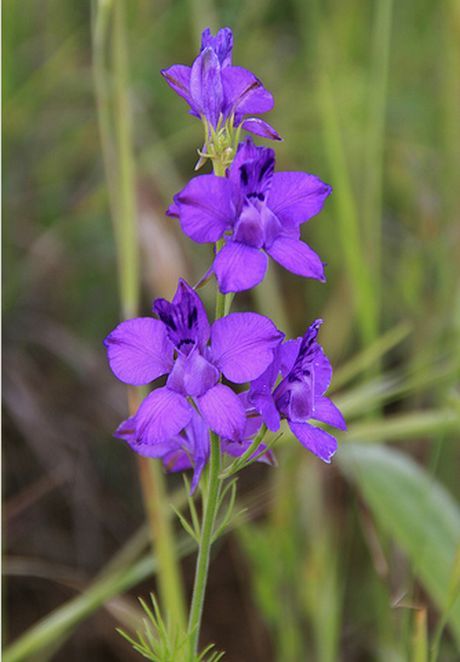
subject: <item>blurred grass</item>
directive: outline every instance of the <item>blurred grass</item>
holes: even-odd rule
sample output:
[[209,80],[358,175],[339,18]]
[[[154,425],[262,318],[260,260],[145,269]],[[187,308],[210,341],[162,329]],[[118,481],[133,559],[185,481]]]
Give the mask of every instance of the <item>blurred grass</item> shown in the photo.
[[[208,249],[187,243],[162,211],[192,171],[202,129],[160,78],[158,70],[174,62],[191,62],[202,27],[230,24],[235,32],[235,62],[254,70],[275,95],[276,107],[269,118],[286,140],[277,147],[279,168],[312,171],[333,185],[334,193],[324,212],[305,226],[303,236],[327,262],[327,285],[297,279],[271,265],[268,280],[253,293],[256,305],[296,336],[317,316],[325,318],[321,339],[338,368],[334,387],[350,421],[350,432],[340,438],[362,463],[377,443],[389,440],[414,457],[425,482],[425,499],[443,489],[458,503],[460,318],[460,11],[456,0],[369,1],[287,1],[141,0],[128,4],[126,24],[130,64],[129,101],[133,117],[138,217],[142,254],[143,308],[147,313],[152,295],[171,295],[179,272],[196,281],[208,265]],[[25,536],[13,525],[8,539],[7,553],[60,558],[94,573],[142,518],[127,454],[108,437],[125,411],[121,393],[104,368],[100,340],[118,319],[115,258],[92,84],[90,4],[62,0],[3,2],[4,193],[4,263],[6,446],[10,458],[5,476],[6,497],[17,496],[44,473],[52,477],[58,455],[66,467],[60,493],[70,510],[58,518],[47,499],[34,506],[39,519],[25,520]],[[429,557],[416,558],[410,527],[397,529],[388,502],[394,503],[395,516],[413,503],[410,485],[401,480],[397,494],[386,486],[392,475],[380,464],[361,492],[332,468],[322,468],[287,439],[280,450],[280,466],[261,482],[260,498],[266,500],[266,519],[256,524],[249,522],[238,538],[250,562],[254,602],[268,626],[276,659],[288,662],[306,658],[326,662],[339,659],[424,660],[434,638],[440,661],[456,660],[455,642],[443,611],[442,594],[426,585]],[[23,614],[23,596],[40,594],[13,579],[8,584],[10,633],[14,638],[56,602],[56,597]],[[414,527],[435,527],[437,515],[424,509],[413,516]],[[86,503],[74,487],[74,466],[84,467]],[[129,659],[121,641],[107,659]],[[420,610],[393,606],[402,593]],[[249,309],[250,296],[241,296],[235,305]],[[38,521],[44,543],[34,541]],[[97,564],[90,549],[104,550]],[[78,635],[65,650],[78,650]]]

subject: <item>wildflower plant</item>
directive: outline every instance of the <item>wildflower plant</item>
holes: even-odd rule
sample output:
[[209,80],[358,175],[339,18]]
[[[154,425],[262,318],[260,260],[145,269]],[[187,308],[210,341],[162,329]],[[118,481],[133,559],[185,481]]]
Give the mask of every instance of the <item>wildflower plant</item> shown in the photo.
[[154,616],[150,618],[161,638],[148,634],[132,644],[149,659],[164,659],[158,651],[185,647],[188,657],[181,652],[181,659],[199,659],[197,649],[212,543],[231,521],[236,489],[234,475],[255,461],[275,464],[271,448],[284,418],[292,433],[306,449],[328,464],[338,448],[334,436],[311,422],[315,421],[343,430],[347,426],[338,408],[325,396],[332,377],[332,367],[317,338],[323,320],[314,320],[302,337],[288,340],[269,318],[254,312],[230,312],[235,294],[255,287],[265,276],[269,257],[297,276],[326,281],[323,260],[300,238],[300,226],[319,213],[333,189],[314,175],[302,172],[275,172],[275,154],[272,148],[256,146],[251,137],[243,138],[242,131],[279,141],[278,133],[258,116],[273,108],[273,97],[254,74],[232,63],[233,34],[227,27],[213,36],[208,28],[202,33],[201,50],[191,67],[176,64],[161,72],[168,84],[189,104],[191,114],[203,121],[204,143],[199,152],[198,168],[210,160],[214,172],[194,177],[175,197],[167,214],[178,221],[184,233],[195,242],[211,244],[210,264],[204,265],[201,286],[216,278],[215,320],[210,323],[197,289],[181,278],[172,301],[154,300],[151,316],[129,319],[119,324],[105,339],[109,365],[117,378],[128,385],[152,387],[134,414],[119,425],[115,434],[141,456],[160,459],[167,472],[193,470],[190,493],[201,492],[201,521],[190,495],[191,524],[180,514],[185,530],[198,542],[198,557],[187,632],[177,634],[172,644],[156,603]]

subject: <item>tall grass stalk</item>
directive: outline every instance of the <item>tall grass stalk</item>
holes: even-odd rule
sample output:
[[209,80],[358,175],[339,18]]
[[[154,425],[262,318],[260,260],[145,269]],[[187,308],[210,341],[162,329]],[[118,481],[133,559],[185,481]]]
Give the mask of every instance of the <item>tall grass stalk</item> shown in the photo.
[[[140,289],[134,157],[132,151],[131,120],[128,92],[128,64],[125,27],[125,0],[99,0],[95,8],[93,40],[94,58],[94,76],[99,124],[117,248],[121,311],[124,318],[137,315]],[[163,605],[171,625],[183,630],[185,626],[185,605],[168,502],[168,497],[164,477],[158,462],[139,458],[139,468],[144,504],[150,527],[152,541],[158,560],[158,579]],[[105,63],[110,31],[111,61],[113,81],[113,90],[109,87]],[[142,394],[136,389],[129,389],[129,407],[131,416],[136,410]]]
[[[333,199],[346,271],[353,294],[359,336],[364,347],[375,339],[378,331],[377,318],[377,302],[374,294],[372,272],[365,258],[366,253],[362,230],[359,221],[359,213],[351,181],[349,164],[347,158],[338,110],[339,106],[333,87],[333,41],[329,32],[329,23],[322,13],[326,10],[315,1],[310,3],[308,15],[311,25],[311,34],[315,35],[317,41],[316,60],[318,64],[317,76],[314,82],[317,96],[317,102],[324,139],[325,151],[334,187]],[[306,28],[303,7],[298,0],[298,11]],[[304,32],[304,43],[308,44],[308,34]]]
[[376,315],[380,318],[381,298],[382,266],[382,199],[384,160],[385,115],[387,99],[387,88],[393,5],[393,0],[380,0],[376,3],[372,36],[372,49],[371,64],[369,74],[369,101],[367,134],[363,175],[364,180],[362,209],[363,227],[366,237],[366,243],[373,273],[373,284],[374,296],[377,302]]

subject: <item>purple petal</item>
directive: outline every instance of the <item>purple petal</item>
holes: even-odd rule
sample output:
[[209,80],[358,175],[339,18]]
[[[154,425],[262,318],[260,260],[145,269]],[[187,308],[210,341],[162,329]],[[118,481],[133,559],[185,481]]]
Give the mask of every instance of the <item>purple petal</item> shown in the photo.
[[273,387],[277,379],[280,367],[280,346],[274,353],[274,359],[265,371],[256,379],[252,381],[247,398],[249,404],[254,406],[261,415],[268,428],[272,431],[278,430],[280,425],[280,416],[275,404],[272,393]]
[[313,377],[311,371],[308,371],[306,375],[302,375],[300,379],[295,373],[282,380],[275,390],[274,397],[278,412],[290,421],[297,422],[305,422],[313,417]]
[[339,409],[336,406],[329,398],[323,396],[315,400],[314,407],[314,411],[313,418],[317,420],[328,424],[341,430],[346,430],[347,428],[345,420]]
[[280,346],[278,346],[273,353],[273,359],[265,371],[257,378],[251,381],[251,384],[249,394],[249,402],[252,402],[252,395],[256,393],[266,395],[271,394],[279,372],[280,366],[280,356],[279,354]]
[[179,218],[180,214],[179,204],[177,203],[175,199],[174,199],[173,203],[169,206],[166,212],[166,215],[173,218]]
[[266,249],[268,253],[274,260],[293,273],[302,276],[316,279],[325,282],[324,270],[323,265],[318,255],[306,244],[299,240],[286,237],[278,237],[270,247]]
[[209,429],[202,417],[196,412],[194,412],[192,419],[185,431],[189,444],[193,458],[194,470],[190,492],[193,494],[199,482],[203,470],[207,462],[209,455],[209,446],[210,442],[209,437]]
[[[245,428],[243,434],[242,440],[246,440],[253,439],[259,431],[264,421],[261,416],[253,413],[249,414],[246,409],[246,421]],[[244,398],[240,397],[244,394],[240,393],[238,396],[244,407]]]
[[263,120],[259,118],[255,118],[251,117],[243,121],[241,126],[245,130],[251,133],[261,137],[269,139],[278,141],[282,141],[282,139],[274,128],[269,124]]
[[140,406],[136,416],[136,432],[137,438],[141,443],[151,444],[162,443],[178,434],[189,422],[193,413],[193,409],[184,396],[166,387],[163,387],[155,390],[146,397]]
[[299,338],[290,340],[283,343],[280,349],[280,369],[283,377],[287,376],[293,367],[299,353],[300,347],[302,342],[302,338],[300,336]]
[[168,378],[167,386],[172,389],[187,396],[199,396],[203,394],[217,383],[220,375],[218,370],[203,357],[196,348],[187,356],[179,355],[175,362],[174,367]]
[[211,47],[206,47],[196,59],[193,64],[191,71],[190,82],[190,90],[193,104],[199,112],[202,115],[216,128],[219,117],[223,110],[224,94],[221,76],[221,67],[217,55]]
[[205,307],[202,302],[200,297],[194,288],[189,285],[183,278],[179,278],[177,289],[172,300],[172,304],[182,310],[187,317],[196,311],[196,321],[191,324],[187,321],[188,327],[195,328],[199,339],[200,343],[206,343],[209,338],[210,328]]
[[116,438],[122,439],[128,443],[132,449],[141,456],[153,458],[162,458],[170,452],[175,451],[181,447],[183,441],[180,436],[176,436],[165,442],[154,444],[143,443],[137,439],[137,420],[136,416],[132,416],[121,423],[114,434]]
[[[229,177],[234,181],[237,186],[245,183],[241,181],[241,168],[246,162],[255,161],[258,159],[259,150],[264,149],[255,145],[252,139],[248,136],[245,140],[239,143],[236,154],[229,169]],[[273,157],[275,153],[272,151]]]
[[210,329],[205,308],[200,298],[193,288],[183,279],[179,279],[178,286],[172,302],[160,298],[155,300],[153,310],[160,318],[166,328],[169,339],[181,353],[188,354],[196,344],[202,352],[209,338]]
[[188,102],[188,104],[192,106],[193,104],[190,92],[190,87],[191,67],[178,64],[180,65],[173,65],[167,69],[160,71],[162,75],[173,90]]
[[247,137],[245,141],[239,145],[235,158],[229,171],[229,177],[236,185],[247,200],[252,199],[256,205],[267,197],[271,184],[273,176],[275,164],[275,153],[273,149],[267,147],[257,146],[254,144],[252,138]]
[[318,398],[324,394],[328,389],[330,385],[332,377],[332,368],[330,362],[321,346],[319,346],[316,352],[314,363],[315,381],[315,398]]
[[235,217],[235,211],[232,197],[233,189],[231,182],[225,178],[212,175],[202,175],[192,179],[189,183],[176,197],[179,207],[179,213],[182,230],[193,240],[200,243],[216,242],[231,225]]
[[242,404],[238,397],[229,387],[222,384],[217,384],[198,399],[199,408],[204,418],[212,430],[219,435],[223,437],[236,440],[241,438],[245,425],[245,412]]
[[190,495],[193,495],[198,485],[203,471],[206,464],[206,460],[200,457],[200,460],[195,462],[193,475],[190,487]]
[[302,445],[325,462],[330,464],[332,456],[336,453],[337,448],[337,441],[333,436],[326,432],[307,423],[291,423],[290,421],[289,425],[293,433]]
[[260,376],[273,360],[273,352],[284,337],[271,320],[259,314],[258,313],[233,313],[224,318],[218,320],[211,326],[211,349],[213,361],[221,370],[227,379],[237,383],[242,383],[253,380]]
[[117,438],[122,439],[126,441],[134,441],[136,437],[136,417],[132,416],[127,419],[121,423],[115,432],[113,436]]
[[301,172],[279,172],[274,174],[267,204],[286,227],[297,226],[321,211],[325,200],[332,192],[332,188],[315,176]]
[[276,406],[272,394],[263,395],[265,394],[255,394],[252,399],[255,406],[262,416],[264,422],[269,430],[276,431],[280,428],[280,415]]
[[225,99],[225,109],[227,114],[236,113],[241,116],[244,115],[261,114],[269,111],[274,107],[273,95],[265,89],[261,81],[251,72],[241,67],[230,66],[223,69],[221,73]]
[[267,256],[259,249],[248,246],[239,242],[229,241],[219,252],[214,261],[213,269],[219,284],[219,288],[222,293],[237,292],[250,289],[262,281],[266,272],[268,261]]
[[246,203],[244,205],[234,229],[233,237],[235,241],[248,246],[259,249],[263,247],[264,243],[264,230],[261,217],[260,212],[252,203]]
[[146,384],[167,373],[172,365],[173,347],[168,339],[165,326],[162,322],[149,318],[135,318],[121,323],[105,338],[104,343],[107,350],[109,365],[116,377],[125,383],[133,385],[141,385]]
[[265,205],[260,209],[260,214],[264,230],[265,239],[264,246],[265,250],[273,245],[274,241],[280,236],[283,231],[283,229],[279,220],[275,214]]
[[219,30],[214,38],[209,27],[202,31],[201,46],[201,51],[210,46],[217,56],[222,68],[225,67],[230,66],[232,61],[233,36],[231,28],[226,27]]
[[176,450],[172,450],[164,455],[162,458],[165,470],[169,473],[174,473],[184,471],[193,467],[192,461],[188,453],[184,449],[180,448]]

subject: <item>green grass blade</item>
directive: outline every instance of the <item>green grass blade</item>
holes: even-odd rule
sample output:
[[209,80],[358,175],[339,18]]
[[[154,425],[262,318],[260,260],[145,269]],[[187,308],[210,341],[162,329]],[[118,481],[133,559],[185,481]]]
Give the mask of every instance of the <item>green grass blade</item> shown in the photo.
[[408,322],[403,322],[380,336],[377,340],[353,357],[335,372],[332,387],[335,390],[350,382],[356,377],[378,363],[383,356],[404,340],[411,333],[412,327]]
[[[157,570],[150,554],[127,567],[118,568],[112,574],[104,573],[101,578],[97,578],[87,590],[47,615],[5,650],[3,657],[4,662],[19,662],[29,659],[32,654],[37,655],[40,651],[45,650],[59,638],[68,636],[76,626],[110,599],[122,593],[151,576]],[[177,552],[179,557],[189,553],[194,547],[193,541],[187,538],[180,543]]]
[[359,442],[367,444],[376,442],[391,441],[401,441],[409,439],[419,440],[424,437],[431,437],[438,434],[455,433],[460,434],[460,412],[453,410],[442,410],[418,411],[400,415],[396,415],[370,421],[366,421],[352,425],[346,433],[346,439],[351,442]]

